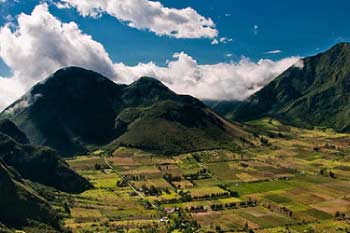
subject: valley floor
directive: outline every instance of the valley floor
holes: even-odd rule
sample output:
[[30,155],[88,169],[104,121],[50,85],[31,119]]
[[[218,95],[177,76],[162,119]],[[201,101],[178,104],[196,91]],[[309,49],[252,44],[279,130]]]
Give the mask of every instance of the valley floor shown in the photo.
[[77,157],[68,160],[69,165],[93,183],[94,188],[79,195],[71,195],[68,202],[70,215],[65,219],[65,226],[76,232],[254,232],[350,232],[350,135],[336,133],[326,130],[303,130],[283,125],[271,119],[263,119],[249,124],[259,127],[259,137],[253,139],[255,145],[243,151],[234,152],[225,150],[217,150],[183,154],[176,157],[165,157],[133,149],[119,148],[110,155],[101,150],[89,155]]

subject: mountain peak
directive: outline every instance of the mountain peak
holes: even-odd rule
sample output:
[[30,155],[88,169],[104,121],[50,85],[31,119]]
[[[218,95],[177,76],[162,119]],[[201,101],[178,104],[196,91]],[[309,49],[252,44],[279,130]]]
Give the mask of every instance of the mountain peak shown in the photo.
[[145,77],[146,76],[139,78],[139,79],[132,83],[129,87],[134,87],[136,86],[140,88],[140,87],[151,88],[155,88],[168,89],[162,82],[157,79],[149,77]]
[[350,42],[341,42],[339,43],[338,43],[329,49],[330,50],[337,50],[337,51],[345,49],[350,49]]
[[64,67],[56,71],[55,73],[66,72],[78,72],[85,71],[94,72],[94,71],[86,69],[81,67],[73,66],[67,66],[69,67]]
[[101,76],[100,74],[94,71],[80,67],[74,66],[67,66],[69,67],[64,67],[60,69],[55,72],[54,72],[52,76],[56,76],[59,75],[63,76],[64,75],[68,75],[80,73],[93,73],[99,76]]
[[150,77],[144,76],[140,77],[136,82],[148,82],[161,83],[158,79]]
[[128,105],[133,106],[141,104],[144,105],[148,105],[155,102],[159,100],[172,99],[176,99],[177,95],[167,87],[160,81],[156,79],[148,77],[142,77],[125,88],[124,92],[123,97],[125,101]]
[[113,83],[111,80],[94,71],[72,66],[73,67],[69,67],[63,68],[58,70],[47,78],[39,83],[33,87],[33,89],[37,88],[41,86],[57,85],[57,82],[61,84],[62,85],[80,85],[81,83],[98,82],[106,82]]

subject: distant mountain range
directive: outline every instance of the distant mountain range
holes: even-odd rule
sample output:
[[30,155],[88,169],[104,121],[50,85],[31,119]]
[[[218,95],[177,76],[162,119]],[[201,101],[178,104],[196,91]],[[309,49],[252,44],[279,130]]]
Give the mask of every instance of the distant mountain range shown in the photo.
[[50,146],[65,155],[84,153],[92,149],[103,146],[113,149],[120,145],[138,148],[164,154],[177,154],[183,152],[231,146],[233,142],[248,133],[237,124],[230,123],[219,116],[198,100],[190,96],[177,95],[156,79],[144,77],[129,85],[119,85],[95,72],[76,67],[70,67],[58,71],[42,82],[36,85],[20,99],[4,110],[0,115],[0,119],[10,119],[27,135],[30,142],[34,144]]
[[340,43],[323,53],[303,59],[298,63],[291,67],[262,89],[238,106],[224,109],[221,113],[232,120],[242,122],[260,118],[265,116],[269,116],[278,119],[284,123],[300,127],[310,128],[317,127],[331,128],[341,132],[350,132],[350,43]]
[[[33,144],[50,146],[64,155],[83,153],[101,147],[113,149],[121,145],[138,148],[164,154],[176,154],[189,151],[224,147],[241,137],[248,134],[236,121],[243,122],[267,116],[275,117],[284,123],[306,128],[319,127],[329,127],[341,132],[350,130],[350,96],[349,92],[350,82],[350,43],[340,43],[324,53],[301,60],[247,100],[242,102],[232,101],[203,101],[206,105],[191,96],[178,95],[155,79],[144,77],[129,85],[119,85],[95,72],[76,67],[61,69],[33,87],[30,91],[3,111],[0,115],[0,119],[10,119],[27,135],[28,139],[19,134],[17,140],[24,142],[28,140]],[[218,116],[222,116],[232,121],[230,122]]]

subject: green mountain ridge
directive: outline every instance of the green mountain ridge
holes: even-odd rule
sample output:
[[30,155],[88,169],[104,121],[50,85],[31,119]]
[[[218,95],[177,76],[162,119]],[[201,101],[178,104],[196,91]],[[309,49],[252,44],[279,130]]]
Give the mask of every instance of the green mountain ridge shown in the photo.
[[[57,214],[50,206],[48,202],[33,190],[16,174],[2,161],[0,159],[0,210],[0,222],[6,226],[11,228],[14,227],[16,228],[26,226],[34,221],[46,224],[46,226],[53,229],[49,232],[60,232],[60,226]],[[0,232],[1,230],[1,224],[0,225]],[[4,226],[3,229],[7,229]]]
[[301,60],[300,64],[297,64],[291,67],[262,89],[252,96],[246,101],[238,106],[238,108],[232,111],[232,120],[241,121],[247,121],[257,119],[266,116],[273,117],[283,122],[283,123],[307,128],[320,127],[332,128],[340,132],[350,132],[350,95],[349,91],[350,85],[350,43],[340,43],[323,53],[310,57]]
[[[30,232],[63,232],[60,221],[61,216],[57,212],[41,194],[43,190],[52,190],[57,193],[56,189],[70,193],[80,193],[92,187],[88,181],[73,171],[65,161],[52,149],[45,147],[19,143],[14,138],[26,139],[25,134],[18,129],[15,124],[8,120],[0,121],[0,224],[0,232],[13,232],[9,229],[30,229]],[[11,136],[4,134],[6,130]],[[54,188],[47,187],[48,185]]]
[[119,85],[95,72],[76,67],[69,67],[56,72],[44,81],[37,84],[24,96],[4,110],[0,115],[0,119],[9,118],[29,137],[30,143],[49,146],[57,150],[64,155],[70,155],[82,153],[105,146],[111,149],[120,145],[125,145],[142,149],[151,150],[158,153],[175,154],[188,151],[224,147],[241,136],[248,134],[238,125],[231,124],[218,116],[198,100],[190,96],[178,95],[169,89],[156,79],[144,77],[129,85]]
[[46,147],[26,145],[20,144],[7,135],[0,133],[0,158],[8,165],[13,167],[25,178],[49,186],[56,188],[65,192],[74,193],[79,193],[91,188],[91,184],[84,178],[79,175],[69,168],[68,164],[64,160],[60,158],[56,151]]

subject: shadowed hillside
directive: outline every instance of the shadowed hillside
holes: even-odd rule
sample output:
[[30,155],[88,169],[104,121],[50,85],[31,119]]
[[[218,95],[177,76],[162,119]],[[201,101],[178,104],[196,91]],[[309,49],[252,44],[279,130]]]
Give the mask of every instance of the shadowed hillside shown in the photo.
[[14,123],[7,119],[5,119],[0,121],[0,132],[7,135],[11,137],[18,142],[24,144],[28,144],[29,142],[29,141],[24,133],[18,129],[16,125]]
[[[0,210],[0,222],[9,227],[16,227],[16,228],[28,225],[31,221],[35,221],[46,224],[53,228],[50,232],[57,230],[59,233],[60,225],[59,227],[58,217],[56,213],[45,199],[40,196],[23,181],[20,176],[7,167],[4,162],[0,160]],[[3,232],[0,225],[0,232]]]
[[79,193],[90,188],[91,184],[84,178],[80,176],[71,169],[65,161],[60,158],[56,151],[45,147],[25,145],[18,143],[8,136],[4,134],[0,133],[0,157],[6,164],[15,168],[24,178],[50,186],[51,186],[63,191],[73,193]]
[[[14,140],[14,138],[26,139],[26,137],[10,120],[3,120],[0,125],[0,135],[0,232],[12,232],[5,227],[20,229],[24,228],[30,232],[63,232],[59,220],[60,216],[58,214],[44,197],[37,192],[35,187],[39,186],[46,190],[50,186],[62,191],[72,193],[80,193],[92,187],[90,183],[84,178],[74,172],[64,160],[60,158],[56,151],[46,147],[38,146],[34,146],[27,144],[22,144]],[[13,136],[11,137],[3,133],[1,133],[6,131]]]

